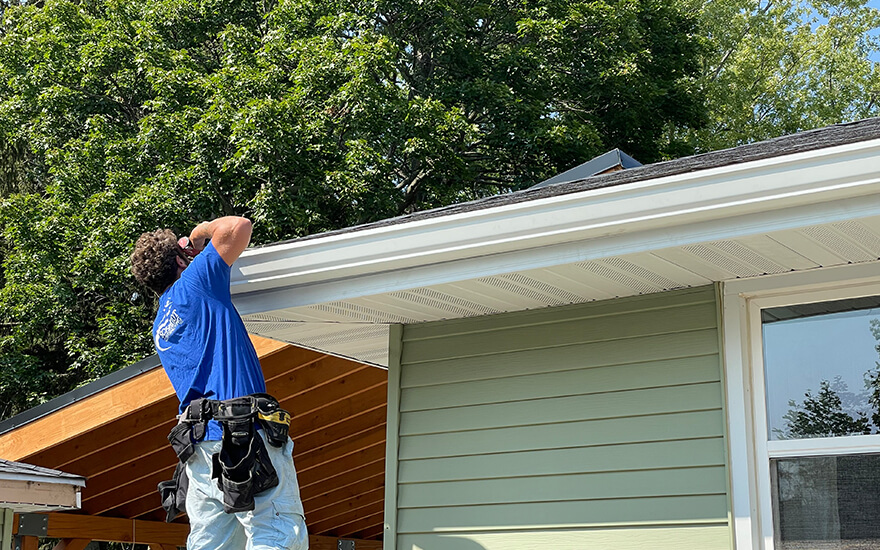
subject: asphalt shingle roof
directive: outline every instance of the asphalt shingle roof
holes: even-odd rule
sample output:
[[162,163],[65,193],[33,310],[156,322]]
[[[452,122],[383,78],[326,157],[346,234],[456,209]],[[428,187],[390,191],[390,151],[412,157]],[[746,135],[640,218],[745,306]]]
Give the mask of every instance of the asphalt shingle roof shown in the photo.
[[604,188],[754,161],[876,139],[880,139],[880,117],[848,123],[844,123],[740,146],[598,175],[570,182],[531,188],[519,191],[387,219],[362,225],[302,237],[264,246],[307,240],[435,218],[552,197]]

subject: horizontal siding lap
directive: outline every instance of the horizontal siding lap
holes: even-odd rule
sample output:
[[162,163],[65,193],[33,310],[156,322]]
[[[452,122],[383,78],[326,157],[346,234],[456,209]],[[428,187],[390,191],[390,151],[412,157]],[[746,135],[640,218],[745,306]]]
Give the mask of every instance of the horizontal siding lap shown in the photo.
[[722,384],[714,288],[708,287],[656,295],[405,327],[401,370],[397,470],[397,549],[501,550],[606,548],[711,549],[729,547],[727,480]]
[[583,550],[589,548],[623,550],[706,550],[730,550],[729,532],[726,525],[673,525],[669,526],[641,526],[637,528],[626,528],[558,529],[554,530],[538,529],[531,531],[469,532],[463,533],[431,533],[404,535],[398,538],[398,549],[405,550],[509,550],[513,548],[520,550]]
[[655,294],[565,306],[545,308],[528,311],[501,314],[482,317],[433,322],[407,326],[403,338],[405,344],[421,340],[453,337],[467,334],[484,333],[488,339],[494,337],[492,333],[519,327],[558,323],[560,319],[573,320],[594,319],[603,317],[623,315],[629,313],[656,310],[665,310],[699,304],[713,304],[715,299],[713,286],[700,287],[671,293]]
[[[527,425],[547,424],[577,420],[639,416],[664,413],[705,410],[720,408],[721,398],[721,385],[718,381],[691,385],[633,390],[590,395],[583,395],[442,409],[401,413],[399,431],[400,436]],[[589,439],[589,433],[583,433],[584,440]]]
[[588,500],[714,494],[724,493],[726,489],[725,467],[720,466],[698,468],[636,471],[525,477],[516,479],[513,483],[507,478],[500,479],[406,484],[399,484],[398,505],[399,509],[445,506],[464,506],[490,504]]
[[709,495],[586,501],[575,501],[536,503],[402,509],[398,512],[399,533],[418,533],[447,530],[525,528],[540,529],[574,527],[586,527],[597,524],[652,524],[677,521],[692,523],[727,521],[727,498],[725,494]]
[[441,408],[573,395],[580,395],[636,389],[720,381],[720,365],[716,354],[696,357],[569,371],[458,383],[446,385],[410,388],[402,392],[400,408],[402,412],[437,409]]
[[723,433],[723,411],[717,410],[662,414],[647,416],[592,420],[560,423],[549,430],[547,425],[522,426],[435,434],[404,436],[399,439],[399,456],[401,460],[475,455],[497,453],[568,448],[582,446],[588,442],[589,446],[601,446],[628,443],[635,441],[646,442],[721,437]]
[[[716,328],[690,332],[667,334],[630,339],[587,344],[577,344],[546,350],[532,350],[496,355],[404,365],[401,375],[401,389],[419,386],[503,378],[521,375],[647,362],[706,355],[718,353],[718,336]],[[448,345],[456,346],[452,340]]]
[[411,483],[506,478],[603,472],[650,470],[724,465],[724,446],[722,438],[623,444],[607,446],[527,451],[512,453],[399,461],[398,484]]
[[674,308],[591,319],[570,321],[534,326],[525,326],[491,333],[491,337],[481,333],[459,335],[453,338],[442,338],[410,342],[403,348],[402,363],[432,361],[480,355],[491,355],[533,349],[540,349],[568,345],[572,342],[588,343],[622,339],[714,328],[717,323],[713,304],[698,304]]

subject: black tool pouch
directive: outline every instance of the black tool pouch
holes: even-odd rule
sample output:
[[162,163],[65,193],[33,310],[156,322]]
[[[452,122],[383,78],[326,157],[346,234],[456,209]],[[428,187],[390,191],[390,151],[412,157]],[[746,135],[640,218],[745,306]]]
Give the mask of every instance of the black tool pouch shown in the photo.
[[267,449],[262,439],[259,435],[255,435],[253,443],[254,451],[254,464],[253,475],[255,496],[271,488],[275,487],[279,484],[279,480],[276,469],[272,463]]
[[173,449],[181,463],[186,463],[195,451],[195,444],[192,438],[192,430],[190,425],[186,423],[180,423],[173,428],[167,437]]
[[[242,467],[240,469],[236,467],[243,464],[234,465],[229,469],[224,467],[223,461],[229,457],[221,457],[222,451],[212,456],[213,463],[212,478],[216,479],[217,484],[223,496],[224,513],[232,513],[253,510],[255,506],[254,497],[254,483],[249,471]],[[227,470],[231,473],[232,477],[227,476]]]
[[[268,489],[278,485],[277,472],[272,464],[266,448],[261,437],[255,433],[252,419],[222,422],[223,430],[223,439],[220,452],[213,455],[213,466],[212,477],[217,480],[218,487],[223,494],[224,511],[229,513],[254,510],[254,496]],[[251,423],[244,426],[243,422]]]
[[254,394],[255,404],[257,411],[257,419],[264,432],[269,443],[275,447],[281,447],[286,443],[289,438],[289,429],[291,421],[291,416],[289,412],[281,408],[277,400],[267,394]]
[[158,486],[163,509],[166,511],[166,522],[170,523],[181,513],[185,513],[185,504],[189,481],[185,471],[185,465],[179,461],[171,480],[160,482]]

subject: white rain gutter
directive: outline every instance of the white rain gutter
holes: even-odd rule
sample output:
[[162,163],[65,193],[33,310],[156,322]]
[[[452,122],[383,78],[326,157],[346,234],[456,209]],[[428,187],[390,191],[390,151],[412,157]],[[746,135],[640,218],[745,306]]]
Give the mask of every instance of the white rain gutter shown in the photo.
[[243,315],[362,296],[618,255],[880,214],[880,140],[872,140],[541,199],[246,250],[237,263],[231,283],[236,305]]

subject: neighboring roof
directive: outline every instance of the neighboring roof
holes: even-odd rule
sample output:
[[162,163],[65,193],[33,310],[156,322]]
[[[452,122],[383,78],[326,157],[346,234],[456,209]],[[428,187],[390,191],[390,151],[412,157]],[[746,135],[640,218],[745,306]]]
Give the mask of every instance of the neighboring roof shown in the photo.
[[0,479],[13,479],[33,481],[38,481],[50,483],[64,483],[77,486],[85,486],[85,478],[74,474],[67,473],[57,470],[23,463],[0,459]]
[[803,132],[727,149],[695,155],[590,177],[566,183],[542,187],[534,187],[520,191],[391,218],[375,222],[269,244],[263,246],[271,246],[394,225],[536,200],[544,198],[615,186],[765,159],[876,139],[880,139],[880,116]]
[[611,171],[614,169],[629,169],[642,166],[642,164],[619,149],[615,148],[586,162],[530,187],[530,189],[534,189],[543,187],[582,180],[591,177]]
[[138,362],[107,375],[95,381],[80,387],[7,419],[0,421],[0,435],[20,426],[47,415],[55,411],[151,370],[161,366],[158,355],[154,354]]

